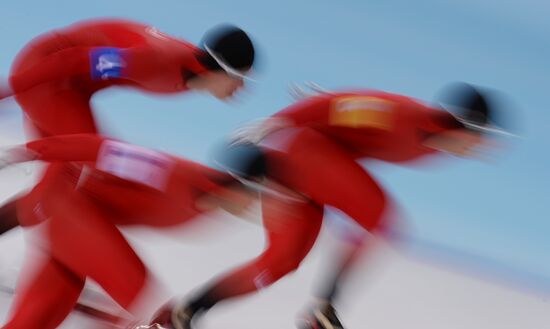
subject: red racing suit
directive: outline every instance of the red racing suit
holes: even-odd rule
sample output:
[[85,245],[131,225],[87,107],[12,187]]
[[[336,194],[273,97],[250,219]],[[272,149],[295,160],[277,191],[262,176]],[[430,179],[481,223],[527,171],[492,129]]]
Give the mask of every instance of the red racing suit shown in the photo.
[[[424,146],[423,141],[432,134],[460,127],[454,118],[445,112],[431,108],[409,98],[378,92],[360,92],[325,95],[311,98],[291,106],[275,115],[289,120],[292,124],[267,136],[263,143],[268,163],[268,175],[274,180],[308,197],[308,202],[292,202],[269,195],[262,196],[262,207],[268,245],[259,257],[224,276],[212,286],[210,293],[218,300],[246,294],[271,284],[297,268],[314,244],[320,229],[325,205],[333,206],[347,214],[367,230],[376,231],[384,227],[383,217],[388,207],[388,199],[380,186],[356,160],[365,157],[394,162],[413,160],[437,152]],[[105,141],[96,136],[79,135],[54,137],[29,143],[27,147],[37,153],[43,161],[87,161],[94,164],[101,173],[88,176],[82,173],[77,181],[81,181],[80,189],[86,191],[88,208],[94,203],[103,204],[122,202],[113,209],[125,209],[120,214],[130,215],[132,210],[149,214],[162,213],[163,202],[148,196],[142,189],[130,188],[130,195],[121,192],[127,184],[139,183],[150,189],[166,181],[153,173],[145,175],[139,164],[118,162],[122,167],[116,165],[117,154],[147,154],[151,151],[138,149],[119,142]],[[63,218],[69,213],[66,208],[56,210],[53,201],[46,212],[60,214],[61,220],[50,219],[52,223],[59,223],[59,231],[66,235],[71,226]],[[128,182],[102,184],[102,175],[115,179],[124,178]],[[144,200],[138,204],[125,205],[125,200]],[[162,166],[158,159],[146,166]],[[64,255],[68,246],[64,244],[58,252]],[[49,192],[47,196],[64,195],[55,192]],[[151,207],[147,206],[147,199],[151,201]],[[129,157],[139,160],[139,155]]]
[[32,274],[27,283],[18,288],[17,300],[10,321],[2,328],[56,328],[71,311],[87,278],[93,279],[120,305],[128,309],[137,301],[147,299],[145,287],[152,282],[145,266],[118,229],[117,225],[142,225],[160,227],[182,224],[206,210],[197,205],[197,201],[206,194],[230,197],[231,193],[224,185],[232,181],[229,176],[199,164],[159,152],[104,138],[94,134],[49,137],[28,143],[27,148],[35,152],[40,160],[52,162],[73,161],[73,165],[59,167],[58,179],[48,185],[34,212],[49,218],[42,223],[44,238],[47,243],[44,262]]
[[[87,277],[94,279],[121,305],[126,307],[133,303],[147,281],[147,270],[114,224],[171,225],[192,217],[199,211],[194,206],[195,197],[204,189],[208,170],[198,165],[157,154],[158,165],[166,165],[165,171],[148,167],[157,176],[148,178],[150,184],[143,184],[95,170],[92,163],[82,172],[82,164],[57,162],[48,166],[43,177],[30,193],[17,200],[18,219],[22,225],[32,225],[46,220],[46,236],[49,243],[46,260],[33,274],[27,287],[19,290],[15,311],[10,321],[4,328],[55,328],[71,310]],[[26,122],[34,134],[40,137],[82,133],[97,134],[97,129],[90,102],[95,92],[113,86],[131,87],[142,91],[158,93],[172,93],[185,92],[188,77],[207,71],[197,59],[203,52],[189,43],[166,35],[152,27],[130,21],[110,19],[82,22],[41,35],[30,42],[18,55],[13,65],[9,80],[14,95],[25,114]],[[76,146],[73,150],[90,151],[93,147]],[[173,184],[181,179],[187,183]],[[113,142],[116,150],[120,145]]]
[[[96,123],[93,116],[90,100],[95,92],[113,86],[123,86],[136,88],[143,91],[159,93],[177,93],[186,91],[186,78],[194,74],[200,74],[206,70],[196,57],[203,51],[185,41],[171,37],[152,27],[129,21],[112,19],[87,21],[79,23],[41,35],[30,42],[19,54],[14,62],[9,80],[17,101],[25,113],[26,122],[32,133],[42,137],[64,134],[97,133]],[[21,209],[34,209],[48,183],[56,179],[55,164],[46,171],[41,181],[29,194],[18,200],[18,216],[22,225],[29,225],[38,222],[36,214],[27,212]]]
[[392,224],[387,215],[390,202],[384,191],[370,174],[356,161],[363,158],[402,163],[418,159],[438,152],[423,145],[423,141],[431,135],[450,129],[461,128],[460,123],[446,112],[430,107],[408,97],[376,91],[363,91],[326,94],[305,99],[273,115],[289,122],[289,126],[271,133],[262,142],[267,157],[268,177],[307,197],[311,202],[292,202],[267,194],[262,196],[263,221],[267,237],[266,248],[257,258],[226,274],[213,283],[202,298],[195,301],[198,306],[252,292],[269,285],[296,269],[312,247],[321,228],[324,206],[331,206],[345,213],[365,229],[374,232],[383,230]]

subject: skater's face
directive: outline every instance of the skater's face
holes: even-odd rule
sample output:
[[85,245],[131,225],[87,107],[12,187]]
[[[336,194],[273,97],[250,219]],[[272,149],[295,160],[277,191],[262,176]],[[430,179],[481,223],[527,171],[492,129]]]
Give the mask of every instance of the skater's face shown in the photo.
[[234,76],[228,74],[224,71],[209,71],[197,78],[202,80],[202,86],[205,91],[207,91],[215,97],[219,99],[224,100],[230,98],[240,89],[245,85],[242,78]]
[[427,140],[425,144],[429,147],[461,157],[475,157],[480,151],[482,145],[486,143],[486,139],[482,134],[464,129],[458,129],[454,130],[450,130],[436,135]]

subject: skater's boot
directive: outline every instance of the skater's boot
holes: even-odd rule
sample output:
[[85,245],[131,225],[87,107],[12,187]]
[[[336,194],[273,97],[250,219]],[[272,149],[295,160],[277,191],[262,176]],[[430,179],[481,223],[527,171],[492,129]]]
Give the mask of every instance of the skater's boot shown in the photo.
[[150,324],[152,329],[157,329],[154,325],[160,326],[158,329],[193,329],[192,325],[192,321],[198,312],[192,310],[192,308],[182,303],[178,304],[173,302],[170,302],[163,306],[156,314]]
[[339,319],[335,310],[331,304],[327,303],[321,303],[316,305],[306,312],[304,317],[300,317],[297,321],[297,327],[300,329],[344,329],[343,325]]

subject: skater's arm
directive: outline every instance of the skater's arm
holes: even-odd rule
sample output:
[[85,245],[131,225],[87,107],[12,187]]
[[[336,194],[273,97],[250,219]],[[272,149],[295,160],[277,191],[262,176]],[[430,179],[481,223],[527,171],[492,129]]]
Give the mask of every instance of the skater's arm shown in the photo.
[[71,161],[84,162],[95,162],[102,144],[106,138],[93,134],[77,134],[73,135],[65,135],[50,137],[30,142],[26,144],[27,151],[34,154],[34,160],[39,160],[53,162]]
[[248,143],[257,144],[262,141],[265,137],[279,130],[295,126],[306,126],[324,124],[327,120],[327,113],[326,109],[329,103],[328,96],[317,96],[294,104],[279,112],[270,117],[249,123],[241,127],[233,132],[231,138],[233,144],[243,144]]
[[24,146],[17,146],[0,150],[0,170],[5,168],[16,164],[35,160],[36,158],[34,152],[30,151]]

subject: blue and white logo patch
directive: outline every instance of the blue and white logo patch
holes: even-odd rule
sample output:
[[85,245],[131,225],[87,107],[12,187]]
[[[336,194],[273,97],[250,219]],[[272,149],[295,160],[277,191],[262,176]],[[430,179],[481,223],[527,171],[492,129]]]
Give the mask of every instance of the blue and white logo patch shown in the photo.
[[121,48],[102,47],[100,48],[95,48],[90,52],[91,74],[92,79],[97,80],[106,80],[110,78],[119,78],[123,76],[122,71],[126,64],[121,53]]

